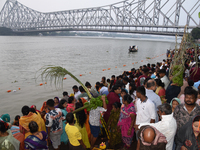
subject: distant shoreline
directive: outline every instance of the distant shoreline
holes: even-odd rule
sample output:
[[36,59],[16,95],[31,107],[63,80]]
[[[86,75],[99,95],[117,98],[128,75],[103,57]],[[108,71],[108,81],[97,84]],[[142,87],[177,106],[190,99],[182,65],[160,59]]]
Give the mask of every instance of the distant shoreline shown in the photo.
[[[157,35],[143,34],[119,33],[99,32],[84,32],[76,31],[78,32],[72,31],[55,32],[51,32],[37,33],[21,33],[13,32],[12,29],[4,27],[0,27],[0,36],[36,36],[40,37],[47,36],[67,37],[90,38],[100,38],[107,39],[105,38],[112,39],[132,39],[136,40],[143,39],[149,39],[146,41],[155,41],[153,40],[160,41],[166,41],[175,42],[175,36],[169,36]],[[178,40],[182,38],[180,36],[180,38]]]

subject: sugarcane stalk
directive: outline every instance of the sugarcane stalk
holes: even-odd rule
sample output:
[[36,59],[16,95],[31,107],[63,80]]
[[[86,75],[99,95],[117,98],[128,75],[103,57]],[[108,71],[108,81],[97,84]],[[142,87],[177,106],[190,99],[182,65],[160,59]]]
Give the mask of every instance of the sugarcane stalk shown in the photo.
[[100,118],[102,125],[103,126],[106,133],[108,139],[110,139],[109,132],[108,132],[106,127],[106,123],[102,115],[100,115]]

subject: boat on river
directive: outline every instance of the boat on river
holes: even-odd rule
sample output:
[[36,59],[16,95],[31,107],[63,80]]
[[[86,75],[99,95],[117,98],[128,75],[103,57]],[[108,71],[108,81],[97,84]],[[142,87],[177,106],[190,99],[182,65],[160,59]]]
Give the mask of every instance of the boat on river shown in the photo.
[[137,52],[138,50],[138,46],[134,45],[129,47],[129,52]]

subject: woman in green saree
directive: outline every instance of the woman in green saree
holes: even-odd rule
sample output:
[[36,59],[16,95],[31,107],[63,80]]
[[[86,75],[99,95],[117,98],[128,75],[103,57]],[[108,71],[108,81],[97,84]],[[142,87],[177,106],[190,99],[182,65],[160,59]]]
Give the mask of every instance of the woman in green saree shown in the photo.
[[121,103],[117,102],[115,102],[112,106],[112,110],[108,121],[107,124],[107,130],[109,134],[110,140],[109,138],[109,142],[108,140],[110,146],[113,147],[116,145],[121,143],[122,142],[121,135],[120,127],[118,126],[117,125],[119,119],[120,113]]
[[5,121],[4,123],[1,119],[0,121],[0,150],[19,150],[20,144],[20,142],[16,139],[13,137],[11,130],[7,129],[9,128],[9,126]]

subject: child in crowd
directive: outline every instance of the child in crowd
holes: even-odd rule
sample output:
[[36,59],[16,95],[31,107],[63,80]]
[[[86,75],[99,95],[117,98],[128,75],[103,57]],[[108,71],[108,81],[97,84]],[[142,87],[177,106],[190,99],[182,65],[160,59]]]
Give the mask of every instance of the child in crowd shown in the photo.
[[50,111],[51,112],[47,113],[46,118],[46,126],[48,130],[47,133],[48,131],[48,143],[49,145],[52,141],[52,144],[55,150],[59,150],[59,148],[61,144],[61,136],[63,131],[62,130],[63,126],[62,125],[62,120],[66,119],[65,118],[60,108],[54,108],[54,103],[55,103],[53,99],[49,99],[47,102],[47,106]]
[[86,149],[86,147],[82,140],[81,134],[78,129],[74,124],[74,122],[75,122],[73,113],[68,113],[66,117],[67,125],[65,126],[65,130],[68,136],[69,140],[69,149],[72,150],[82,150]]

